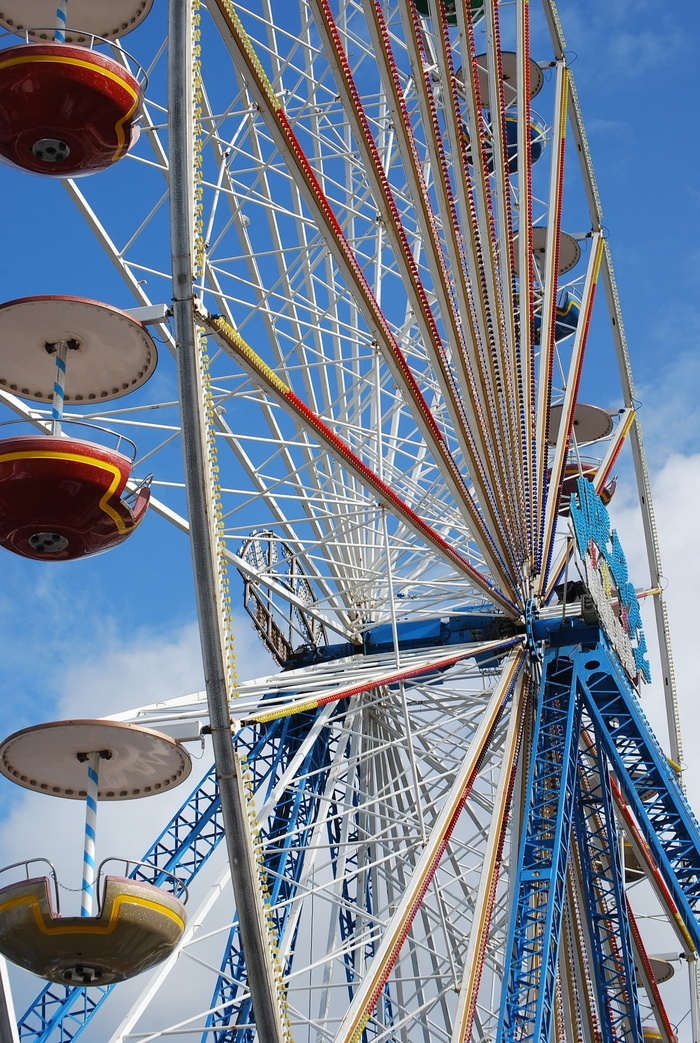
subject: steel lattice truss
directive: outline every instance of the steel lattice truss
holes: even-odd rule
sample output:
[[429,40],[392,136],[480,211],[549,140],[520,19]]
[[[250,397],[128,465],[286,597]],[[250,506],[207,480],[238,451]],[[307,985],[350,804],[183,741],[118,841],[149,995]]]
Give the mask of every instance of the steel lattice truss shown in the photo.
[[[150,77],[140,139],[109,176],[65,182],[62,200],[76,207],[96,237],[96,263],[111,262],[137,305],[172,304],[173,315],[156,326],[163,343],[157,378],[114,406],[76,409],[75,415],[135,437],[138,473],[154,472],[152,511],[192,537],[208,690],[118,716],[156,728],[177,721],[210,723],[216,762],[144,856],[143,879],[174,871],[191,886],[190,924],[179,952],[154,971],[126,1008],[119,989],[46,986],[19,1020],[21,1043],[198,1038],[226,1043],[400,1041],[642,1041],[642,1026],[652,1024],[666,1043],[689,1009],[699,1025],[695,974],[700,835],[673,766],[682,759],[658,548],[621,314],[590,156],[556,7],[474,0],[467,8],[430,0],[194,1],[155,8],[128,43]],[[639,688],[620,665],[604,611],[581,600],[584,557],[571,532],[567,500],[579,475],[609,495],[616,466],[637,483],[658,631],[668,715],[670,765],[640,709]],[[243,577],[247,607],[282,669],[239,685],[232,666],[231,603],[240,600]],[[679,949],[692,972],[668,1011],[651,954]],[[613,413],[595,439],[578,438],[575,410],[596,395]],[[1,390],[3,407],[37,427],[46,415]],[[607,615],[622,618],[621,596],[609,583]],[[613,322],[602,326],[599,286]],[[223,848],[235,873],[232,903]]]

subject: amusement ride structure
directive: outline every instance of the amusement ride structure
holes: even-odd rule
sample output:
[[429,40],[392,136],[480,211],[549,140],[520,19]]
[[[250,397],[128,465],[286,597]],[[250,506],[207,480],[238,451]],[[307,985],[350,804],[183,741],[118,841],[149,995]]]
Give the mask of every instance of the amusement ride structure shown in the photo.
[[[676,697],[651,496],[619,301],[585,129],[555,2],[420,0],[170,0],[4,0],[0,16],[0,156],[72,202],[125,287],[118,307],[81,296],[79,269],[73,296],[27,293],[0,306],[0,545],[69,581],[73,560],[155,539],[166,524],[181,530],[183,562],[192,552],[206,689],[114,716],[25,727],[0,743],[0,771],[29,790],[87,801],[81,916],[62,915],[49,850],[0,872],[0,954],[38,976],[35,999],[13,1019],[5,973],[2,1043],[200,1039],[209,1043],[414,1043],[697,1040],[700,1033],[697,964],[700,947],[700,828],[685,799]],[[190,772],[189,743],[207,744],[214,761],[149,848],[101,885],[94,861],[97,801],[130,800],[179,785]],[[649,575],[632,576],[608,511],[619,474],[636,486]],[[276,667],[266,677],[238,680],[231,618],[243,606]],[[639,603],[649,603],[669,734],[657,741],[642,709],[651,675]]]

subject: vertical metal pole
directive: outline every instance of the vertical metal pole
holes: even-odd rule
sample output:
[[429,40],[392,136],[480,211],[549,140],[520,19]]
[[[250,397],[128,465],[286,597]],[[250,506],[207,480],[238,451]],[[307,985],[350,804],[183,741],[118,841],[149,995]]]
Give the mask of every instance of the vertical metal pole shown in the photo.
[[7,972],[7,965],[4,957],[0,957],[0,1043],[19,1043],[19,1037],[13,1000]]
[[92,752],[87,755],[87,782],[83,866],[80,916],[85,917],[90,917],[94,915],[95,883],[95,851],[97,808],[99,777],[100,752]]
[[698,960],[696,956],[688,960],[690,996],[690,1005],[692,1032],[692,1043],[699,1043],[700,1039],[700,996],[698,966]]
[[232,743],[233,722],[230,715],[217,579],[214,503],[206,453],[206,422],[194,311],[194,120],[193,31],[192,4],[186,0],[171,0],[169,7],[168,97],[170,162],[170,205],[174,316],[187,499],[201,644],[218,785],[241,938],[259,1043],[281,1043],[285,1035],[276,990],[276,983],[248,818],[244,784]]
[[59,43],[65,42],[65,31],[67,23],[67,12],[68,0],[57,0],[57,4],[55,24],[54,42]]
[[63,416],[64,404],[67,345],[66,341],[60,341],[55,344],[55,371],[52,402],[52,418],[51,435],[60,437],[61,431],[61,421]]

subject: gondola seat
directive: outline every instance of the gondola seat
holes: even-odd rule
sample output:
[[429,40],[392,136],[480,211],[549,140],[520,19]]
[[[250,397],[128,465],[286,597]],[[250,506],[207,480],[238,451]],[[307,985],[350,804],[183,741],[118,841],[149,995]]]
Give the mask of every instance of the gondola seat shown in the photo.
[[107,985],[128,979],[160,963],[175,949],[184,932],[186,917],[184,906],[176,897],[151,884],[127,878],[106,876],[100,912],[96,917],[71,916],[62,918],[53,911],[49,877],[37,877],[23,880],[0,889],[0,952],[11,962],[55,983],[83,986],[94,984]]
[[34,173],[67,178],[105,170],[124,156],[137,136],[137,123],[142,103],[142,91],[139,83],[124,67],[109,57],[89,48],[48,42],[17,45],[0,51],[0,156],[13,165]]
[[151,492],[147,486],[140,487],[133,504],[121,496],[131,473],[131,461],[124,454],[84,440],[37,435],[17,437],[0,441],[0,545],[22,556],[39,560],[72,560],[107,550],[123,542],[143,519]]

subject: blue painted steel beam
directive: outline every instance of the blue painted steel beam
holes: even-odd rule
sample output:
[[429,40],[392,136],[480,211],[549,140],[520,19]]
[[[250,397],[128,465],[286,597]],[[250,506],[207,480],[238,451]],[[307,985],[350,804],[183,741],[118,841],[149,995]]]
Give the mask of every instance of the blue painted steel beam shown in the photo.
[[[281,795],[261,833],[261,838],[268,853],[265,858],[271,906],[280,905],[275,914],[275,925],[278,941],[282,938],[292,907],[292,903],[303,868],[306,850],[319,808],[319,794],[324,792],[332,746],[329,729],[322,730],[307,754],[297,774],[299,780]],[[248,995],[238,1002],[241,984],[246,980],[245,962],[241,947],[238,919],[232,925],[211,1003],[213,1013],[209,1015],[203,1035],[204,1043],[212,1039],[217,1043],[249,1043],[255,1036],[251,1001]],[[280,739],[274,774],[278,777],[284,772],[306,736],[316,714],[299,714],[284,719],[284,728]],[[287,964],[286,971],[290,970],[294,947],[292,943]],[[272,776],[268,788],[268,796],[272,788]],[[250,768],[255,773],[255,763]]]
[[590,729],[589,733],[596,741],[580,751],[577,789],[574,814],[574,827],[586,906],[599,1020],[604,1043],[643,1043],[643,1033],[632,947],[632,942],[624,886],[624,872],[610,786],[610,768],[600,749],[599,737]]
[[295,651],[285,668],[295,668],[316,663],[347,658],[358,654],[373,655],[396,651],[409,651],[470,643],[481,643],[515,635],[522,630],[502,613],[495,611],[489,607],[465,607],[463,611],[448,617],[439,617],[414,621],[398,621],[395,636],[393,624],[380,624],[369,627],[363,633],[361,647],[345,641],[316,648],[302,648]]
[[[358,777],[352,791],[352,800],[355,810],[349,823],[344,843],[342,841],[343,821],[346,816],[338,810],[340,805],[347,805],[347,791],[344,783],[339,794],[333,794],[329,806],[327,827],[330,846],[332,872],[335,879],[342,871],[341,896],[338,912],[339,933],[347,986],[349,1003],[353,998],[361,976],[357,966],[358,957],[365,966],[374,958],[376,947],[375,939],[370,933],[362,949],[356,944],[352,944],[357,934],[358,913],[361,905],[362,914],[372,917],[374,904],[371,872],[359,873],[357,853],[360,845],[367,846],[367,839],[359,820],[359,809],[361,802],[362,786],[357,768]],[[382,990],[381,1007],[384,1028],[393,1026],[395,1014],[390,986],[388,982]],[[377,1019],[373,1017],[362,1031],[361,1043],[369,1043],[381,1030]],[[339,869],[340,853],[344,846],[345,850],[344,869]],[[395,1036],[385,1034],[384,1039],[389,1043],[393,1043]],[[368,861],[374,860],[370,853]]]
[[[270,903],[279,905],[276,925],[278,940],[282,938],[301,875],[311,831],[318,817],[320,795],[329,800],[325,787],[335,742],[329,729],[324,729],[307,755],[298,773],[298,782],[281,796],[261,836],[268,853],[265,860],[269,875]],[[245,963],[241,949],[238,923],[233,922],[211,1005],[213,1011],[201,1040],[206,1043],[213,1037],[216,1043],[251,1043],[255,1036],[250,999],[246,996],[237,1003],[241,985],[245,980]],[[307,734],[313,715],[298,715],[286,719],[288,731],[281,737],[284,759],[279,772],[286,770],[287,764]],[[357,893],[351,893],[346,865],[342,887],[342,900],[339,911],[341,941],[345,942],[355,933]],[[331,796],[327,816],[333,874],[337,874],[341,830],[343,817]],[[352,946],[343,946],[349,993],[352,998],[357,978]],[[392,1025],[393,1007],[388,986],[383,995],[385,1025]],[[368,874],[365,882],[364,907],[370,912],[372,907],[371,878]],[[294,942],[293,938],[284,972],[289,973],[293,964]],[[365,959],[374,956],[374,944],[371,940],[365,947]],[[356,821],[354,838],[351,830],[349,842],[359,841],[359,825]],[[353,791],[353,800],[359,805],[359,787]],[[365,1043],[372,1033],[366,1028],[362,1036]],[[341,800],[346,799],[344,785]]]
[[572,651],[572,658],[576,661],[581,693],[587,711],[594,723],[601,745],[613,768],[625,798],[635,816],[696,947],[700,952],[700,828],[673,772],[644,715],[637,698],[617,659],[601,635],[599,643],[593,649]]
[[499,1043],[538,1043],[549,1039],[553,1010],[576,777],[580,714],[580,703],[575,696],[575,674],[571,660],[556,649],[546,652],[536,703],[532,737],[532,750],[525,793],[524,826],[515,871],[514,899],[507,945],[498,1035]]

